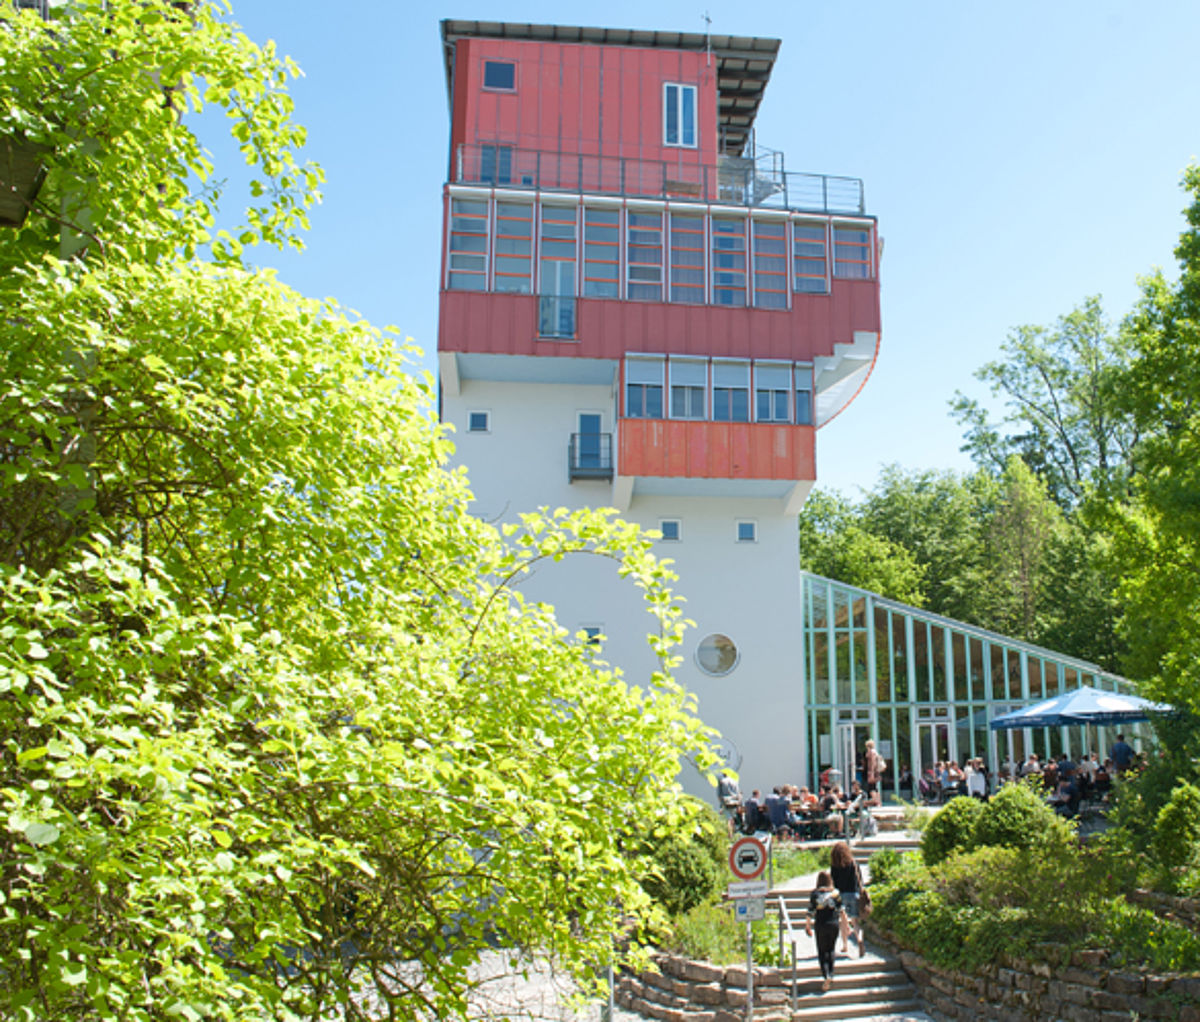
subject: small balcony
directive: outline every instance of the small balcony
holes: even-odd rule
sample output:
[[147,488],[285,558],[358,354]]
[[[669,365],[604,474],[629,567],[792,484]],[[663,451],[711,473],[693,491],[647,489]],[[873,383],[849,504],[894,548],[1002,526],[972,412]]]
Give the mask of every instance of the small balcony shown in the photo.
[[577,193],[596,193],[634,197],[680,198],[711,202],[829,214],[865,215],[865,199],[862,179],[785,171],[781,153],[766,151],[759,157],[721,156],[713,166],[677,161],[657,161],[522,149],[500,144],[461,144],[456,147],[451,182]]
[[584,480],[604,480],[611,481],[613,477],[613,446],[611,433],[589,433],[572,433],[570,437],[568,456],[568,467],[569,481]]

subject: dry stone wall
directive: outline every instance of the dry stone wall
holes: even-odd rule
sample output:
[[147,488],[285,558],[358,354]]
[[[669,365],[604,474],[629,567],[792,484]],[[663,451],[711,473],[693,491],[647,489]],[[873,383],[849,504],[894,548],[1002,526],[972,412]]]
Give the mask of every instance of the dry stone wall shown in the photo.
[[[621,975],[617,980],[616,1001],[620,1006],[661,1022],[740,1022],[744,1021],[747,996],[747,973],[744,966],[723,967],[663,953],[655,956],[655,963],[660,971]],[[764,967],[753,970],[754,1015],[757,1020],[790,1019],[791,971]]]

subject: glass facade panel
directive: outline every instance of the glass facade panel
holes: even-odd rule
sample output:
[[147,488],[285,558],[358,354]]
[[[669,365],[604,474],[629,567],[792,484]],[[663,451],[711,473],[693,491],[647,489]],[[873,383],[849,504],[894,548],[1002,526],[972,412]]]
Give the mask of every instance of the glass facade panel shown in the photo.
[[620,241],[620,211],[613,209],[602,209],[587,207],[584,211],[583,294],[589,297],[619,298]]
[[627,215],[627,298],[637,300],[662,301],[662,217],[660,213],[639,212],[630,210]]
[[746,221],[742,219],[713,218],[711,222],[712,234],[712,302],[717,305],[734,306],[744,306],[746,302]]
[[705,222],[703,216],[672,213],[670,217],[670,301],[702,305],[705,301]]

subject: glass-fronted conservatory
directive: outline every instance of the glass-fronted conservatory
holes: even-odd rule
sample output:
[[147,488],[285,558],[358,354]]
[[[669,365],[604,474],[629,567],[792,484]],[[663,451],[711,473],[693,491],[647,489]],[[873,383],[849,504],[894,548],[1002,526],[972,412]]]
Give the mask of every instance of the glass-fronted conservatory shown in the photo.
[[[994,775],[1007,762],[1021,763],[1031,751],[1043,758],[1066,751],[1072,758],[1094,751],[1105,757],[1118,728],[1080,726],[991,731],[988,721],[1005,712],[1085,685],[1112,691],[1132,691],[1131,683],[1094,665],[879,596],[867,591],[802,571],[803,658],[801,667],[806,695],[810,778],[831,766],[850,779],[863,760],[866,740],[872,737],[889,765],[883,792],[910,798],[911,790],[898,788],[904,766],[916,777],[935,760],[983,758]],[[1136,746],[1140,725],[1124,725],[1123,730]]]

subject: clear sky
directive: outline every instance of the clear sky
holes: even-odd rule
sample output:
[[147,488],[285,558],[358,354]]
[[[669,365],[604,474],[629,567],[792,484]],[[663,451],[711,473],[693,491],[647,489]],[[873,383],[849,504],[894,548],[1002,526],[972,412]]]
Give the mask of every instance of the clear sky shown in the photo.
[[[1005,4],[879,0],[734,3],[706,0],[713,33],[777,37],[783,42],[757,121],[758,144],[785,152],[788,169],[863,178],[869,211],[877,216],[885,246],[882,268],[883,344],[875,371],[856,402],[817,435],[818,483],[854,495],[875,485],[881,465],[896,463],[908,469],[969,468],[947,405],[956,390],[986,396],[973,375],[1018,324],[1049,324],[1091,294],[1100,294],[1111,317],[1124,316],[1137,297],[1136,277],[1159,265],[1174,274],[1173,249],[1183,225],[1180,174],[1200,150],[1200,1],[1012,0]],[[298,0],[235,0],[235,17],[259,43],[272,38],[306,73],[294,87],[298,119],[309,127],[308,156],[323,165],[329,177],[303,255],[262,252],[259,258],[305,295],[334,297],[380,326],[393,323],[423,347],[431,371],[436,340],[441,194],[447,163],[448,112],[438,24],[442,17],[703,32],[706,1],[612,0],[602,3],[368,0],[347,4]]]

